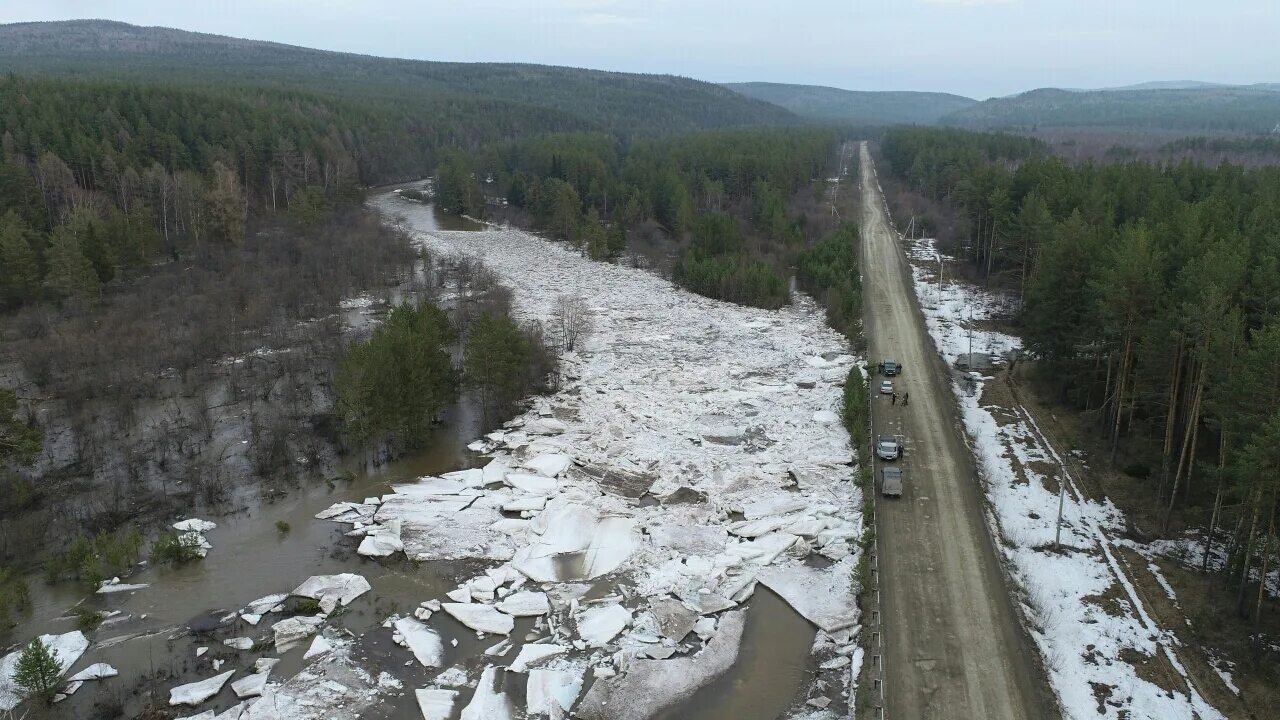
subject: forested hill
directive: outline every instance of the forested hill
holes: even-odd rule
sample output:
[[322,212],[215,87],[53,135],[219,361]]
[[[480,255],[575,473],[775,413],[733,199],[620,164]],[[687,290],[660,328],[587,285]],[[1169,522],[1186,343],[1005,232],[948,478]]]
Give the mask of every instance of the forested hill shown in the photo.
[[1280,127],[1280,94],[1271,85],[1166,89],[1076,91],[1053,89],[1038,89],[1014,96],[991,99],[951,113],[940,119],[941,124],[974,129],[1026,130],[1055,127],[1170,130],[1196,134],[1241,133],[1270,133]]
[[789,125],[800,121],[795,115],[775,105],[749,98],[717,85],[674,76],[632,74],[526,64],[450,63],[394,59],[335,52],[163,28],[141,27],[111,21],[87,20],[0,25],[0,70],[85,77],[214,85],[257,85],[278,89],[301,90],[400,102],[420,101],[433,111],[463,95],[528,105],[578,118],[600,131],[649,135],[728,126]]
[[892,91],[852,91],[829,87],[761,82],[724,84],[728,88],[744,95],[780,106],[800,116],[820,121],[862,125],[933,124],[941,117],[976,104],[975,100],[966,97],[944,93]]

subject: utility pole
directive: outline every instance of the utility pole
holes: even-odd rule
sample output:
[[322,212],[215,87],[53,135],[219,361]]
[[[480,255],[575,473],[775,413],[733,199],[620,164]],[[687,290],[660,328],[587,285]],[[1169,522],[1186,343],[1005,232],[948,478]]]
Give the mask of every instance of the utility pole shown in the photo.
[[972,366],[973,346],[973,331],[972,327],[973,323],[973,314],[971,306],[969,309],[968,336],[968,357],[966,363],[969,371],[973,372]]
[[1061,534],[1063,513],[1065,497],[1066,477],[1066,472],[1065,468],[1060,459],[1059,463],[1060,473],[1060,486],[1059,503],[1056,522],[1055,543],[1055,549],[1061,549],[1060,538]]

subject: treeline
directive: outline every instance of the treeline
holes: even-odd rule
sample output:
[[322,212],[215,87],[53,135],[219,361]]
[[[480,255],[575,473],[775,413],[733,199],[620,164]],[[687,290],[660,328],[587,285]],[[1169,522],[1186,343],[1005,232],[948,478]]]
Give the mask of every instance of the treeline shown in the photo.
[[646,227],[676,241],[681,249],[672,274],[677,283],[710,297],[773,308],[786,301],[786,271],[798,249],[825,229],[807,227],[807,214],[794,206],[797,194],[821,195],[823,172],[831,163],[839,138],[834,131],[815,129],[710,131],[671,138],[628,143],[602,134],[557,134],[524,140],[478,155],[465,170],[456,156],[441,169],[438,193],[450,205],[475,210],[475,204],[459,200],[478,195],[480,178],[493,179],[491,191],[528,213],[533,223],[553,236],[575,242],[594,258],[608,259],[626,248],[626,235]]
[[101,285],[144,267],[159,255],[177,259],[211,245],[241,245],[248,216],[286,213],[300,224],[314,224],[328,212],[360,202],[362,186],[423,175],[438,164],[442,147],[472,148],[525,133],[574,127],[549,111],[476,101],[442,106],[427,116],[390,102],[366,103],[300,93],[257,89],[176,87],[95,81],[35,79],[10,75],[0,79],[0,257],[5,269],[1,300],[7,308],[35,300],[97,295]]
[[927,167],[926,176],[909,179],[922,192],[938,193],[969,222],[962,247],[988,278],[1011,272],[1026,292],[1021,318],[1027,349],[1041,361],[1043,374],[1065,402],[1088,414],[1111,446],[1114,461],[1145,484],[1167,530],[1179,510],[1207,526],[1208,543],[1220,529],[1230,534],[1228,576],[1234,580],[1241,612],[1276,547],[1276,514],[1280,485],[1280,265],[1280,168],[1244,169],[1229,165],[1210,167],[1189,162],[1166,165],[1139,163],[1073,166],[1056,159],[1022,153],[1015,163],[996,160],[956,165],[937,161],[939,157],[980,157],[989,137],[915,130],[889,132],[883,151],[896,174]]

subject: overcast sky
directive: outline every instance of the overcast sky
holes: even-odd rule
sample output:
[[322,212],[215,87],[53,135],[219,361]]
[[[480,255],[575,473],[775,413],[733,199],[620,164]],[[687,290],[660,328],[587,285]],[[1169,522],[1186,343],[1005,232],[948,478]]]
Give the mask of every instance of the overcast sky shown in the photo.
[[766,80],[873,90],[894,89],[947,91],[981,98],[1039,87],[1103,87],[1155,80],[1202,80],[1233,83],[1280,82],[1280,0],[368,0],[0,0],[0,22],[104,17],[142,25],[157,25],[321,48],[396,57],[461,61],[521,61],[639,72],[672,73],[715,81]]

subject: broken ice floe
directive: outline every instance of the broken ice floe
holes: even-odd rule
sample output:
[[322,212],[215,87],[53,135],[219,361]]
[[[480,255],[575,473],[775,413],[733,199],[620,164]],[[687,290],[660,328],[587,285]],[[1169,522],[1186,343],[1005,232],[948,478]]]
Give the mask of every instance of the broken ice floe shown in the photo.
[[771,589],[786,601],[799,613],[823,630],[830,632],[857,625],[859,616],[854,589],[854,564],[845,560],[822,570],[798,564],[786,567],[772,567],[762,570],[757,577],[758,581]]
[[583,683],[583,675],[581,671],[550,669],[535,669],[530,671],[526,687],[526,710],[529,715],[535,717],[548,717],[554,720],[559,720],[568,717],[568,712],[580,694]]
[[442,609],[463,624],[474,630],[489,634],[508,635],[514,627],[514,618],[490,606],[476,603],[443,603]]
[[632,615],[630,611],[623,606],[614,604],[600,607],[592,607],[585,610],[576,617],[578,636],[590,647],[603,647],[613,640],[631,621]]
[[[75,631],[59,635],[42,635],[38,638],[56,657],[60,670],[60,675],[70,669],[89,647],[89,641],[81,631]],[[19,704],[24,694],[15,684],[14,675],[24,645],[0,659],[0,711],[10,711]]]
[[427,667],[440,667],[443,663],[444,649],[439,634],[414,618],[400,618],[394,621],[393,627],[404,645],[408,647],[420,664]]
[[603,516],[593,509],[579,504],[558,504],[544,511],[535,522],[542,530],[541,534],[531,539],[531,543],[517,552],[511,564],[533,580],[540,582],[570,581],[596,578],[616,568],[628,558],[634,546],[633,532],[635,523],[631,517]]
[[[333,652],[309,665],[296,675],[280,685],[267,684],[257,700],[249,701],[225,713],[227,720],[357,720],[377,702],[383,690],[375,678],[358,666],[350,656],[348,648],[336,648]],[[216,720],[224,720],[220,714]]]
[[201,681],[181,685],[170,689],[169,705],[173,706],[182,705],[195,706],[201,704],[210,698],[218,694],[226,683],[235,672],[231,670]]
[[306,638],[318,632],[325,620],[319,617],[296,616],[279,621],[272,626],[276,651],[280,653],[286,652],[302,642]]
[[118,671],[114,667],[106,663],[94,663],[85,668],[68,678],[69,682],[78,682],[103,679],[118,676]]
[[255,672],[235,681],[231,685],[233,691],[240,700],[261,696],[265,692],[271,671],[279,661],[273,658],[261,658],[255,664],[254,668]]
[[174,523],[171,527],[178,532],[178,542],[184,546],[192,549],[197,556],[202,558],[207,556],[208,551],[212,549],[212,545],[206,540],[204,533],[216,528],[216,524],[210,521],[192,518]]
[[460,720],[514,720],[513,703],[505,692],[506,678],[506,669],[488,665],[483,672],[471,700],[461,713]]
[[331,613],[339,604],[344,606],[371,589],[370,583],[362,576],[351,572],[333,575],[312,576],[292,591],[291,595],[317,600],[323,613]]
[[414,690],[418,706],[424,720],[449,720],[452,716],[457,697],[459,693],[455,690],[433,688]]
[[745,612],[736,611],[723,614],[718,632],[701,652],[691,657],[666,660],[633,659],[623,665],[622,674],[596,680],[575,712],[576,716],[589,720],[644,720],[690,696],[698,689],[728,670],[737,659],[745,620]]

